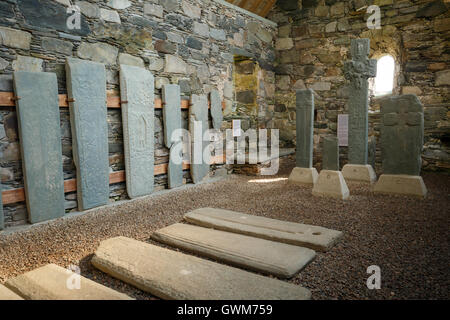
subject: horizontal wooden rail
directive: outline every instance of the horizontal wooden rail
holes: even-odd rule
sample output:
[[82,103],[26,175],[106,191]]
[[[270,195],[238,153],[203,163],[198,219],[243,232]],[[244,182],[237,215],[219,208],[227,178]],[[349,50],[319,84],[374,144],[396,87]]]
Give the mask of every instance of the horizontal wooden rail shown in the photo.
[[[24,188],[18,188],[6,190],[2,192],[3,205],[21,202],[25,201],[25,195]],[[112,184],[123,182],[125,181],[125,170],[114,172],[109,174],[109,183]],[[64,181],[64,191],[65,193],[77,191],[77,183],[76,179],[69,179]],[[154,176],[159,175],[167,173],[168,164],[166,162],[165,164],[154,165]],[[223,164],[225,161],[223,156],[217,156],[212,158],[211,164]],[[183,170],[190,169],[190,164],[183,162]]]
[[[15,107],[14,92],[0,92],[0,106],[8,106]],[[116,95],[116,91],[107,91],[107,108],[121,108],[120,101],[120,97]],[[59,94],[58,97],[59,101],[59,105],[61,108],[65,108],[69,106],[67,100],[67,94]],[[162,100],[159,98],[154,99],[154,105],[155,109],[161,109],[163,106]],[[189,100],[183,99],[181,101],[181,109],[189,109]],[[222,108],[226,107],[225,106],[225,102],[223,100],[222,104]]]

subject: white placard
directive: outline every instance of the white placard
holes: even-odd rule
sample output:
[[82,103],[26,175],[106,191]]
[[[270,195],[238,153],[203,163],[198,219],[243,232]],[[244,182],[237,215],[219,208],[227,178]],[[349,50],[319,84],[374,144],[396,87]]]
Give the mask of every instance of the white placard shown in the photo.
[[338,124],[337,133],[339,144],[339,146],[348,146],[348,121],[349,117],[348,114],[339,114],[338,117]]
[[232,120],[233,136],[234,137],[240,136],[241,134],[241,120]]

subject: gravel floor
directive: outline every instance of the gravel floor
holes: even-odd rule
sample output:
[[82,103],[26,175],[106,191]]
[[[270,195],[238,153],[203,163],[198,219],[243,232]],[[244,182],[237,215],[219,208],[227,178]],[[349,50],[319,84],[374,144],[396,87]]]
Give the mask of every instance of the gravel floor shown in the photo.
[[[99,209],[89,213],[67,219],[61,219],[12,234],[0,234],[0,282],[48,263],[54,263],[66,267],[71,264],[80,265],[82,275],[139,299],[152,299],[152,296],[112,278],[94,269],[89,262],[100,240],[121,235],[147,242],[153,230],[181,221],[184,213],[196,208],[211,206],[290,221],[318,225],[343,231],[345,236],[330,252],[318,254],[315,260],[304,270],[290,281],[311,289],[313,299],[450,299],[449,244],[449,176],[429,173],[424,173],[424,179],[429,191],[429,197],[424,201],[403,197],[372,195],[368,186],[350,183],[351,199],[347,201],[313,197],[310,188],[287,185],[286,170],[276,177],[263,177],[231,176],[224,180],[127,202],[118,206]],[[366,270],[369,265],[378,265],[381,269],[382,282],[380,290],[368,290],[366,286],[367,275]]]

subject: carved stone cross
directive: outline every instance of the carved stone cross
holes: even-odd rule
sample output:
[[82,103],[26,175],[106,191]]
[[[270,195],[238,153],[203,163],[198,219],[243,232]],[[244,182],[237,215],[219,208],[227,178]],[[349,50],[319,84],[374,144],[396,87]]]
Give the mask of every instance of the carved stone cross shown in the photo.
[[352,60],[344,63],[344,74],[346,79],[350,80],[349,119],[349,150],[348,155],[350,164],[359,164],[363,165],[367,164],[368,150],[368,79],[376,76],[376,71],[377,61],[373,59],[367,59],[370,52],[370,39],[355,39],[351,41],[351,52]]

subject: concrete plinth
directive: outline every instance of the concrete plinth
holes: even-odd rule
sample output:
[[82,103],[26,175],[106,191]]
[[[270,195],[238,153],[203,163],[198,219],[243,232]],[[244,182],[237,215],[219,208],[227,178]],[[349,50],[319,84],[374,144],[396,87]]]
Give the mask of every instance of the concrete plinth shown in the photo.
[[312,192],[313,196],[325,196],[337,198],[344,200],[350,197],[350,193],[344,178],[340,171],[322,170],[318,178],[317,182],[314,186]]
[[427,189],[421,176],[400,175],[382,174],[373,189],[375,193],[394,194],[405,195],[409,195],[422,198],[425,198],[427,194]]
[[314,185],[317,181],[318,177],[318,173],[316,169],[314,168],[307,168],[295,167],[290,174],[288,182],[291,184],[299,184]]
[[355,181],[364,182],[375,183],[377,178],[374,170],[371,165],[362,165],[352,164],[348,164],[343,167],[342,172],[343,177],[348,181]]

